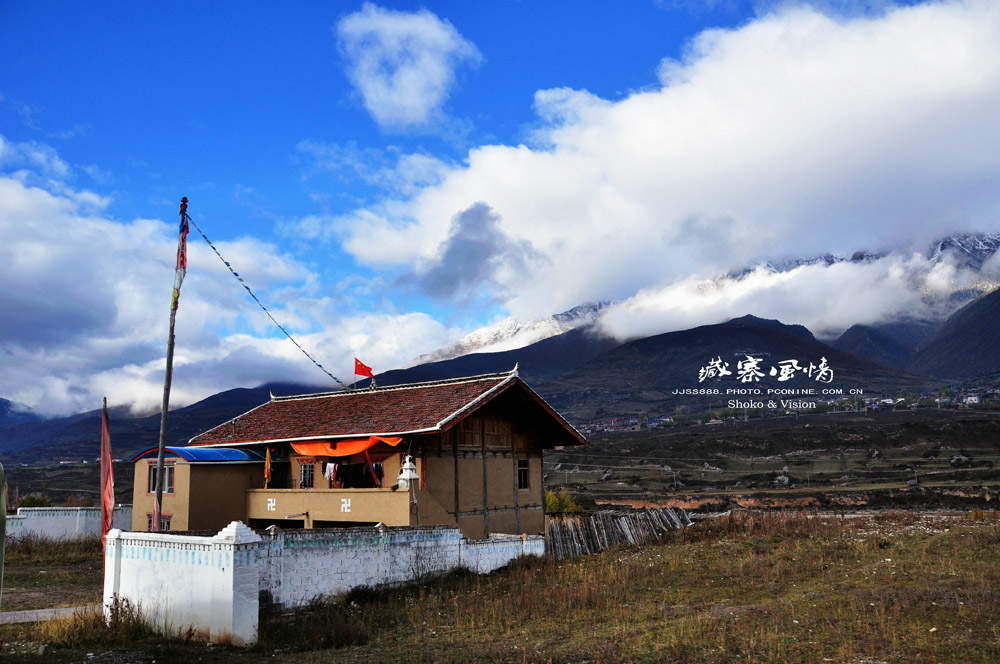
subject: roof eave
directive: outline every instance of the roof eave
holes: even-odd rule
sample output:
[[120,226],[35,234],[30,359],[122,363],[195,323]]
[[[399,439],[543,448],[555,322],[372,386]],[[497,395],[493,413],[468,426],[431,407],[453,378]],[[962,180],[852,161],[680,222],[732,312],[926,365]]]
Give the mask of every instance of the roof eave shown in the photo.
[[519,380],[516,374],[512,373],[507,378],[483,393],[450,415],[438,422],[436,429],[443,432],[448,430],[459,423],[468,415],[481,405],[490,400],[505,390]]
[[577,444],[586,445],[586,438],[569,422],[563,417],[529,386],[521,380],[522,385],[531,397],[565,428],[570,435],[578,441]]
[[237,420],[259,409],[269,405],[272,401],[270,400],[238,415],[221,424],[217,425],[206,431],[204,431],[194,436],[188,440],[188,445],[192,445],[194,440],[215,430],[225,426],[230,425]]
[[527,384],[512,372],[509,379],[502,382],[490,389],[462,408],[438,423],[438,429],[443,432],[452,428],[463,420],[482,404],[494,398],[514,385],[519,385],[548,413],[576,440],[576,444],[582,445],[586,444],[586,438],[570,423],[564,418]]
[[439,427],[426,428],[402,431],[378,432],[307,436],[234,442],[226,442],[208,443],[195,446],[200,448],[226,447],[279,444],[305,441],[330,440],[341,440],[374,436],[410,436],[441,432]]

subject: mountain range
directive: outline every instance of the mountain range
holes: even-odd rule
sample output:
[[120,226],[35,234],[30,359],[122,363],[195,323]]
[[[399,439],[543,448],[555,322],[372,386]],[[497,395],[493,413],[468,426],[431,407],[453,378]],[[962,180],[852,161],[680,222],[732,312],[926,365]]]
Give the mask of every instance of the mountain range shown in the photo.
[[614,303],[607,301],[601,301],[594,303],[585,303],[565,312],[542,319],[527,321],[509,317],[498,322],[484,327],[436,351],[418,357],[411,366],[415,366],[455,358],[474,352],[498,352],[522,348],[551,337],[594,323],[604,311]]
[[[1000,290],[980,294],[944,321],[913,320],[874,325],[856,325],[825,344],[804,327],[747,315],[722,323],[624,341],[602,335],[599,317],[612,303],[585,304],[565,313],[534,322],[503,321],[418,360],[412,367],[377,374],[376,383],[381,386],[509,370],[517,364],[522,377],[559,411],[575,422],[636,413],[669,414],[682,407],[693,409],[717,408],[732,398],[726,391],[753,388],[861,390],[871,396],[933,390],[955,380],[994,384],[1000,379]],[[96,458],[99,444],[99,411],[45,421],[0,399],[0,455],[5,461],[38,462]],[[167,444],[185,444],[190,437],[265,402],[271,394],[300,394],[325,390],[311,385],[268,384],[257,387],[229,390],[171,412]],[[111,416],[116,456],[125,457],[157,444],[161,416],[135,417],[116,411]],[[1000,236],[955,236],[937,243],[928,252],[929,259],[940,260],[946,255],[977,271],[1000,249]],[[764,375],[746,384],[739,379],[739,364],[755,357]],[[768,373],[793,361],[800,368],[784,381]],[[827,384],[807,372],[824,364],[834,372]],[[701,376],[713,361],[729,370],[729,375]],[[719,394],[684,394],[684,390],[719,390]],[[871,260],[871,254],[857,254],[849,260]]]
[[[963,273],[963,279],[952,284],[935,311],[943,312],[944,316],[931,320],[912,320],[900,324],[912,327],[915,334],[922,329],[932,334],[945,317],[971,301],[1000,287],[1000,265],[995,257],[1000,249],[1000,234],[962,233],[939,239],[920,252],[931,267],[947,262]],[[480,352],[499,352],[521,348],[579,327],[585,327],[599,321],[600,317],[617,303],[605,300],[583,304],[560,314],[541,319],[527,320],[509,317],[479,329],[457,341],[433,352],[416,358],[411,367]],[[769,260],[728,273],[724,278],[738,280],[759,269],[775,273],[787,272],[803,266],[821,265],[830,266],[840,263],[867,263],[884,258],[890,254],[886,251],[859,250],[848,256],[827,253],[812,257]],[[885,329],[893,339],[899,334],[904,345],[912,344],[906,331],[897,329],[899,322],[871,326],[875,329]],[[925,293],[924,298],[933,299],[931,295]]]
[[[818,398],[824,389],[861,389],[867,395],[895,394],[902,389],[918,392],[943,386],[942,380],[897,368],[818,342],[806,327],[746,316],[726,322],[624,342],[601,336],[597,324],[591,323],[518,349],[492,353],[476,353],[376,375],[379,387],[466,375],[509,370],[518,364],[520,375],[559,411],[575,422],[640,413],[667,414],[684,405],[693,410],[721,407],[731,397],[725,390],[768,388],[814,391]],[[17,423],[0,427],[0,456],[23,462],[54,462],[63,459],[96,459],[99,442],[99,411],[95,411],[66,418]],[[222,392],[190,406],[170,411],[168,444],[183,445],[196,434],[240,414],[268,400],[271,394],[299,394],[323,391],[314,385],[268,384],[251,389],[241,388]],[[117,457],[128,456],[158,444],[159,415],[131,418],[119,413],[112,415],[112,433]],[[991,314],[1000,303],[999,291],[961,310],[930,342],[955,345],[968,342],[955,336],[965,325],[975,331],[970,338],[977,339],[999,320]],[[739,363],[750,357],[760,359],[762,377],[750,383],[739,382]],[[786,382],[769,375],[769,369],[795,359],[800,369]],[[731,373],[700,381],[700,373],[715,359]],[[826,366],[833,372],[828,383],[806,373],[808,368]],[[674,392],[695,389],[719,390],[717,395],[679,394]],[[1000,356],[991,367],[1000,372]]]

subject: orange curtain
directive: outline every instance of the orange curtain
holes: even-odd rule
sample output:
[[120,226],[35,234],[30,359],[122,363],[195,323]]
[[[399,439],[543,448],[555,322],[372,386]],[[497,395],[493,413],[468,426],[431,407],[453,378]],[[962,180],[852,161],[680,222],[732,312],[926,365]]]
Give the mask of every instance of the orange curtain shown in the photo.
[[373,436],[365,438],[341,440],[334,443],[327,441],[319,441],[291,443],[293,450],[297,453],[304,456],[325,457],[343,457],[361,453],[380,442],[393,446],[397,445],[402,441],[401,437]]

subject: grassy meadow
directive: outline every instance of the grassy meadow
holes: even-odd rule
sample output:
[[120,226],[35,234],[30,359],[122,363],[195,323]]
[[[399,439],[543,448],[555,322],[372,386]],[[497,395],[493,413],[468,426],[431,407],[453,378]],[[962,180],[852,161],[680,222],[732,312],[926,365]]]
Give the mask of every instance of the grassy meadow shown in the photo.
[[[889,662],[1000,662],[1000,524],[997,513],[976,511],[953,517],[899,513],[850,518],[820,518],[802,513],[741,512],[699,523],[652,546],[616,550],[570,561],[526,560],[489,576],[457,573],[413,587],[379,590],[361,589],[290,614],[268,606],[262,613],[260,644],[248,650],[190,642],[183,633],[167,639],[142,631],[135,607],[127,607],[111,629],[86,616],[40,624],[0,627],[0,661],[84,661],[91,652],[95,661],[110,661],[299,662],[492,661],[515,662],[848,662],[854,664]],[[50,647],[44,656],[34,655],[41,643]]]

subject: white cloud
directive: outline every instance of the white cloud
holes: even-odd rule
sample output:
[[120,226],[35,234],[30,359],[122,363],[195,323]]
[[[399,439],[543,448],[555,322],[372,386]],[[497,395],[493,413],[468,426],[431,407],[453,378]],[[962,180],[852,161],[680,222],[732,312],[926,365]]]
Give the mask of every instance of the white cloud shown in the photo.
[[395,149],[382,150],[374,148],[361,148],[352,142],[346,145],[327,144],[306,139],[298,144],[297,151],[310,159],[312,168],[330,172],[342,180],[347,181],[358,179],[369,185],[377,186],[404,196],[416,194],[425,187],[438,184],[451,166],[437,157],[423,153],[401,153]]
[[[244,334],[231,334],[210,345],[179,349],[176,356],[171,399],[172,407],[192,403],[216,393],[237,386],[251,386],[269,382],[295,383],[333,390],[340,386],[309,362],[296,347],[284,337],[261,337]],[[406,365],[416,350],[437,348],[458,333],[448,330],[424,314],[393,315],[359,314],[346,317],[328,316],[321,332],[295,335],[297,341],[335,377],[347,384],[353,383],[353,357],[359,357],[378,372]],[[108,394],[111,403],[129,403],[139,412],[156,412],[161,404],[164,360],[160,358],[141,364],[132,363],[111,367],[95,375],[86,385],[85,395],[91,400],[95,394]]]
[[[4,265],[0,309],[0,395],[44,415],[62,415],[96,408],[104,395],[112,405],[128,405],[141,412],[157,410],[161,401],[165,351],[177,238],[176,223],[150,219],[115,220],[63,182],[38,177],[48,167],[39,161],[34,172],[0,175],[0,261]],[[181,291],[171,406],[181,406],[226,389],[275,381],[334,386],[268,320],[211,250],[192,231],[188,246],[188,272]],[[349,381],[355,354],[380,371],[402,366],[421,353],[431,351],[459,335],[425,315],[366,314],[353,311],[344,299],[328,296],[316,273],[272,245],[250,238],[216,242],[216,246],[302,346],[334,375]],[[47,189],[26,181],[46,181]]]
[[947,262],[931,263],[923,254],[891,254],[879,259],[862,263],[842,262],[831,265],[815,264],[776,273],[761,267],[743,276],[712,279],[687,278],[661,287],[645,288],[633,297],[611,308],[602,316],[601,325],[608,334],[623,338],[649,335],[721,322],[747,314],[804,325],[820,337],[835,337],[852,325],[908,318],[939,318],[948,296],[955,288],[969,283],[970,273]]
[[36,173],[43,177],[65,179],[71,175],[71,170],[67,163],[60,158],[54,149],[49,146],[35,142],[23,142],[15,143],[0,137],[0,168],[7,170],[18,168],[26,169],[22,173]]
[[456,68],[465,63],[477,63],[482,57],[473,44],[462,37],[452,24],[425,9],[412,13],[385,9],[366,2],[360,10],[342,18],[335,27],[338,43],[347,64],[349,78],[361,96],[365,107],[379,125],[387,129],[400,129],[425,127],[441,119],[443,106],[455,81]]
[[666,61],[661,68],[662,85],[612,102],[580,90],[541,90],[533,100],[543,124],[530,145],[485,145],[471,151],[464,163],[412,196],[398,196],[338,218],[334,228],[344,247],[361,261],[415,268],[435,259],[447,245],[451,218],[481,201],[493,209],[505,238],[529,244],[542,257],[525,268],[492,271],[506,310],[519,317],[539,317],[594,299],[626,299],[641,289],[681,288],[761,259],[897,247],[921,248],[932,238],[959,230],[996,230],[1000,203],[1000,125],[994,119],[1000,103],[1000,4],[981,0],[930,3],[849,18],[825,14],[807,6],[786,7],[735,30],[709,30],[694,40],[682,61]]

